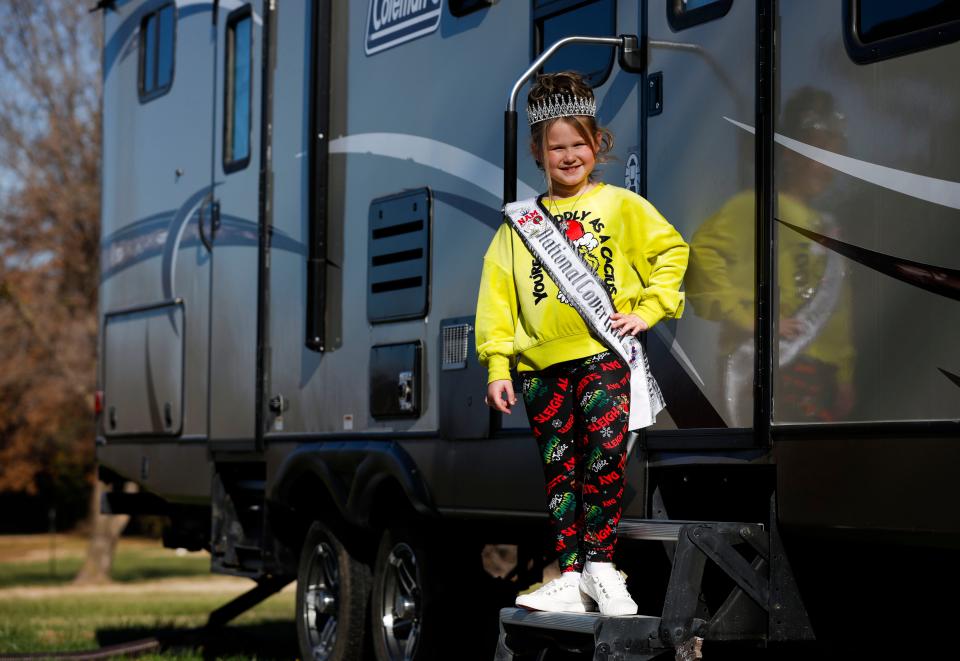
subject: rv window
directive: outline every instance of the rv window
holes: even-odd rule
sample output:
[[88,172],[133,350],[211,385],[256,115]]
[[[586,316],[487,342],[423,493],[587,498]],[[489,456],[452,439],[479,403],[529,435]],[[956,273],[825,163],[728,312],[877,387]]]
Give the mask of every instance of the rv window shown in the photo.
[[844,7],[845,39],[848,51],[855,62],[866,63],[931,48],[960,39],[960,4],[954,0],[915,0],[909,3],[890,0],[847,0]]
[[666,4],[668,24],[675,32],[724,16],[729,10],[732,4],[732,0],[668,0]]
[[449,0],[448,5],[452,16],[461,17],[478,10],[490,7],[497,3],[500,0]]
[[248,6],[232,13],[227,22],[225,73],[224,171],[229,172],[244,168],[250,160],[251,97],[252,69],[252,17]]
[[[533,10],[535,31],[534,40],[537,55],[557,41],[567,36],[616,36],[616,0],[596,0],[587,3],[564,0],[534,0]],[[580,71],[594,87],[604,83],[612,68],[616,50],[605,46],[585,45],[563,47],[545,66],[543,71],[547,73],[568,70]]]
[[175,23],[175,8],[171,3],[143,17],[140,25],[138,90],[141,102],[149,101],[167,92],[172,85],[174,61]]

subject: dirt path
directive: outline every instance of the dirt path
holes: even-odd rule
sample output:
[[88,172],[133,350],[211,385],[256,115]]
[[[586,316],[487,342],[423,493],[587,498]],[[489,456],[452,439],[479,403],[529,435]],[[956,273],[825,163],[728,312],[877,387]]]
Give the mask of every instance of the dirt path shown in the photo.
[[[253,588],[255,584],[251,580],[238,577],[220,576],[208,578],[192,579],[179,578],[127,583],[111,583],[95,585],[77,585],[69,584],[53,586],[0,588],[0,601],[11,598],[30,599],[38,599],[70,596],[112,594],[175,593],[198,593],[239,594]],[[295,581],[284,588],[283,593],[297,589]]]

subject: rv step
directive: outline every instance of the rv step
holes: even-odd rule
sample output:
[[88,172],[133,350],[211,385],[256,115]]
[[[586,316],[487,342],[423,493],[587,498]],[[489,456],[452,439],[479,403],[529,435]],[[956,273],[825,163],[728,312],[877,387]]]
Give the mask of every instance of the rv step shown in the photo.
[[[606,618],[598,613],[569,613],[530,611],[522,608],[502,608],[500,614],[500,621],[506,625],[563,631],[593,635],[598,622]],[[627,620],[654,631],[659,627],[660,617],[640,615],[633,616],[618,616],[617,620]]]
[[630,658],[639,660],[652,657],[663,652],[665,648],[659,638],[660,617],[642,615],[611,617],[593,613],[582,614],[530,611],[518,608],[503,608],[500,612],[500,637],[495,661],[516,661],[527,658],[540,658],[536,651],[552,646],[569,651],[591,651],[601,655],[593,658],[609,658],[605,655],[625,646],[632,652]]
[[[618,538],[653,541],[678,541],[681,529],[685,526],[692,526],[709,524],[712,522],[679,520],[635,519],[624,519],[619,522],[617,530]],[[752,526],[759,525],[762,529],[762,524],[741,524]]]

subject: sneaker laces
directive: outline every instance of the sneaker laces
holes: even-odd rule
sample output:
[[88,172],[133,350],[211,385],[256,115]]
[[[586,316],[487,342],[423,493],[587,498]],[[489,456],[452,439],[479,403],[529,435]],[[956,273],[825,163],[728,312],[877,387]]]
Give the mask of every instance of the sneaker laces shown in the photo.
[[631,599],[630,595],[624,580],[619,571],[615,570],[610,572],[605,572],[601,575],[594,574],[594,580],[599,590],[603,593],[605,597],[618,599],[624,598]]
[[573,579],[568,579],[566,574],[557,579],[555,579],[541,588],[545,595],[553,595],[578,585],[578,581],[574,582]]

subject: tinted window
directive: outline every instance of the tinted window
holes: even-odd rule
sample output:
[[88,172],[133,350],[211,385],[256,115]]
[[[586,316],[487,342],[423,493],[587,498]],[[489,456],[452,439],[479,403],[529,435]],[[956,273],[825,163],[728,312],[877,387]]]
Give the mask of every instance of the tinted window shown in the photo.
[[848,53],[855,62],[865,64],[937,47],[960,40],[960,3],[956,0],[913,0],[909,2],[896,0],[847,0],[843,5],[844,41]]
[[[541,52],[560,39],[570,36],[616,36],[615,12],[616,4],[614,0],[600,0],[579,6],[575,3],[545,0],[541,0],[534,5],[535,22],[537,33],[538,52]],[[544,73],[571,70],[581,72],[594,87],[602,83],[610,73],[616,49],[605,46],[585,45],[573,45],[559,50],[544,67]]]
[[680,30],[724,16],[729,10],[732,4],[732,0],[667,0],[666,6],[668,22],[673,30]]
[[140,28],[140,65],[138,78],[139,94],[142,101],[150,100],[168,91],[172,83],[174,63],[175,23],[174,6],[170,3],[143,17]]
[[498,2],[498,0],[449,0],[448,6],[452,15],[461,17],[473,12],[490,7]]
[[160,10],[158,19],[157,58],[157,87],[168,87],[172,81],[173,63],[174,25],[173,6],[167,6]]
[[145,20],[143,28],[143,37],[141,41],[141,45],[143,52],[143,58],[141,90],[142,93],[148,93],[154,90],[156,86],[156,35],[157,17],[154,13]]
[[960,20],[960,3],[955,0],[911,0],[907,2],[900,0],[860,0],[858,4],[857,22],[858,32],[862,42],[869,43],[884,39],[922,30],[942,24]]
[[252,66],[251,49],[251,30],[252,22],[249,10],[245,13],[229,20],[227,29],[226,52],[226,65],[224,165],[226,170],[237,169],[245,166],[250,158],[251,92]]

